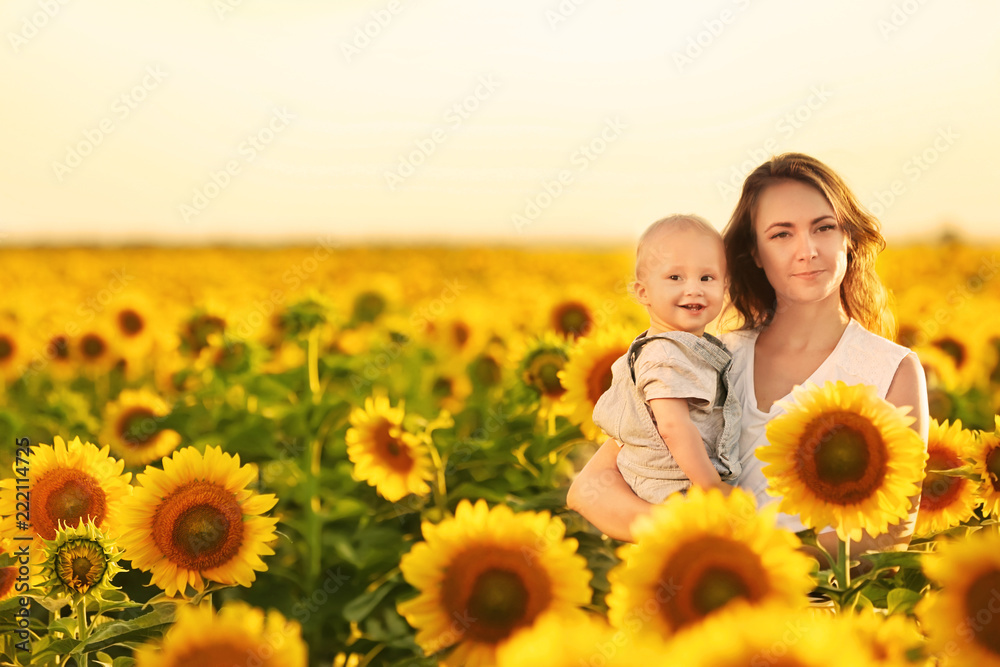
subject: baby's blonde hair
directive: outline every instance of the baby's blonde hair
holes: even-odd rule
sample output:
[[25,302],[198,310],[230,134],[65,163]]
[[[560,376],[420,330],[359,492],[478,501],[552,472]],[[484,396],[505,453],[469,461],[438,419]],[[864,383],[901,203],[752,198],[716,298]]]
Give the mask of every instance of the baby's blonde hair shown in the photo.
[[651,251],[647,246],[647,240],[661,232],[674,232],[690,230],[700,231],[717,239],[721,242],[722,238],[720,233],[705,218],[692,214],[674,214],[652,223],[641,236],[637,244],[635,270],[635,280],[641,280],[641,272]]

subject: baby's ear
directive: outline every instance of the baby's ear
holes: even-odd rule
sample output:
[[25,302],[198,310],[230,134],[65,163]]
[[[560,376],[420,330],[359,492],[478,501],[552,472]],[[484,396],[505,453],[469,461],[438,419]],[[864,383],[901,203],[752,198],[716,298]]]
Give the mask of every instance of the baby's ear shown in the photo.
[[643,283],[636,279],[631,285],[631,291],[634,298],[642,305],[648,305],[648,300],[646,294],[646,289]]

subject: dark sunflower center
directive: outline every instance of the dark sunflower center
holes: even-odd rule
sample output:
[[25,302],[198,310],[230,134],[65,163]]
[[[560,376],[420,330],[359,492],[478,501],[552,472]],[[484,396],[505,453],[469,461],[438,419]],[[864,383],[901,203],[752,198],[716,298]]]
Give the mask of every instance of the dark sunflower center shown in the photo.
[[70,566],[74,577],[79,579],[83,579],[87,577],[92,569],[92,565],[91,561],[84,557],[77,557],[72,558]]
[[934,471],[945,470],[960,467],[961,461],[949,450],[936,447],[931,447],[928,452],[928,460],[926,466],[926,475],[922,484],[920,510],[934,511],[949,507],[961,490],[965,480],[959,477],[940,474]]
[[817,472],[823,481],[833,484],[839,484],[856,481],[864,475],[870,460],[870,453],[863,434],[847,426],[838,424],[830,428],[820,439],[815,454]]
[[442,602],[450,617],[457,621],[461,631],[477,642],[497,643],[509,637],[513,632],[534,622],[535,618],[549,607],[553,598],[552,582],[541,564],[517,551],[493,545],[480,545],[456,554],[447,570],[441,589]]
[[373,322],[382,314],[385,309],[387,304],[386,300],[380,293],[372,291],[369,291],[358,294],[354,301],[353,312],[353,319],[358,322]]
[[69,347],[67,338],[64,336],[56,336],[49,341],[48,347],[48,351],[52,358],[63,360],[67,359],[69,356]]
[[105,341],[101,337],[96,334],[86,334],[81,338],[80,349],[84,357],[90,360],[98,359],[103,355],[107,348]]
[[241,342],[235,342],[222,347],[216,357],[215,364],[218,369],[224,372],[236,372],[247,358],[247,349],[245,343]]
[[199,315],[191,319],[188,323],[187,339],[192,351],[196,353],[199,352],[208,345],[208,338],[215,334],[222,334],[225,329],[225,322],[221,317],[210,315]]
[[6,599],[14,588],[17,575],[17,567],[15,566],[0,568],[0,599]]
[[495,627],[512,629],[519,620],[523,619],[527,606],[529,594],[517,573],[501,570],[490,570],[481,574],[475,581],[468,603],[470,617],[479,618]]
[[372,434],[376,452],[380,462],[398,472],[409,472],[414,467],[414,460],[410,455],[409,448],[402,444],[397,437],[392,435],[393,426],[388,421],[382,420],[375,428]]
[[263,647],[256,647],[239,645],[237,638],[220,637],[213,640],[212,644],[206,646],[202,644],[198,645],[191,651],[177,656],[173,663],[187,667],[216,667],[230,665],[258,665],[262,667],[267,667],[273,664],[272,660],[262,658]]
[[736,573],[725,569],[711,568],[705,572],[692,594],[692,603],[695,609],[703,614],[707,614],[723,606],[735,598],[749,598],[749,588],[741,577]]
[[[99,525],[104,521],[106,510],[106,500],[104,491],[93,477],[81,470],[64,468],[51,471],[36,481],[32,489],[32,524],[39,536],[49,540],[54,538],[60,522],[71,527],[77,527],[81,521],[93,519],[95,524]],[[45,509],[37,512],[35,507]]]
[[56,555],[55,564],[55,572],[64,585],[81,593],[85,593],[99,582],[103,576],[107,565],[107,560],[101,546],[88,540],[73,540],[66,543]]
[[137,312],[131,309],[124,309],[118,313],[118,322],[120,330],[126,335],[130,337],[135,336],[142,332],[144,328],[144,320]]
[[452,326],[452,333],[455,344],[459,349],[463,348],[469,340],[471,332],[470,328],[465,322],[455,322]]
[[134,447],[141,447],[154,440],[159,430],[157,423],[158,416],[147,408],[137,407],[129,410],[122,415],[119,420],[119,431],[121,439],[126,445]]
[[501,379],[501,369],[499,364],[491,355],[481,355],[470,364],[469,375],[481,386],[491,387],[497,385]]
[[900,325],[897,337],[897,343],[906,347],[913,347],[916,343],[918,339],[919,330],[915,327],[911,325]]
[[954,359],[956,367],[961,368],[966,360],[967,356],[965,346],[959,341],[954,338],[948,337],[934,341],[934,345]]
[[172,562],[180,567],[195,570],[207,570],[227,564],[238,554],[243,538],[242,510],[233,493],[214,483],[202,480],[197,480],[180,487],[161,502],[153,517],[151,535],[161,552]]
[[613,377],[612,368],[613,364],[624,352],[624,350],[617,350],[608,353],[594,362],[587,377],[587,395],[591,404],[595,404],[604,392],[611,386]]
[[208,505],[190,508],[181,515],[175,523],[173,537],[175,544],[179,545],[189,553],[197,556],[218,549],[225,539],[229,529],[229,523],[225,514],[215,507]]
[[432,389],[433,395],[437,398],[446,398],[452,396],[453,392],[453,381],[447,377],[438,377],[434,382]]
[[[994,384],[1000,384],[1000,359],[999,357],[996,363],[991,370],[989,378],[990,382]],[[991,343],[996,352],[1000,355],[1000,337],[992,340]]]
[[804,430],[800,444],[796,452],[796,466],[800,478],[820,501],[841,505],[855,504],[868,498],[880,488],[888,467],[888,451],[880,433],[870,420],[854,412],[836,411],[822,414],[811,421]]
[[12,339],[6,336],[0,336],[0,362],[5,361],[13,355],[15,348]]
[[973,631],[973,637],[974,641],[997,657],[1000,657],[1000,614],[994,611],[997,600],[1000,600],[1000,571],[994,570],[981,575],[971,583],[966,593],[965,600],[966,605],[965,614],[969,628]]
[[657,591],[651,591],[650,595],[660,604],[660,611],[670,627],[676,629],[696,622],[735,599],[742,598],[753,602],[765,596],[770,589],[770,578],[762,565],[760,556],[746,544],[717,536],[701,536],[681,546],[667,562],[660,574]]
[[555,398],[560,396],[566,392],[558,376],[559,371],[564,368],[566,359],[565,355],[557,351],[540,351],[530,360],[525,375],[526,383],[534,387],[545,396]]
[[992,474],[995,478],[1000,479],[1000,445],[999,445],[990,450],[986,457],[986,468],[988,472]]
[[593,321],[588,308],[584,304],[577,302],[568,302],[557,307],[553,314],[553,326],[559,333],[575,338],[585,335],[590,329]]

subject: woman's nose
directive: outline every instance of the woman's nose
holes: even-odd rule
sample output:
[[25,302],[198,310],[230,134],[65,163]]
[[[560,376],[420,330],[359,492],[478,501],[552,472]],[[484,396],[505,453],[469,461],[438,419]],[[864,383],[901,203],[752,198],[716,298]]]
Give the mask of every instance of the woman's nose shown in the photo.
[[800,238],[798,253],[801,258],[812,258],[817,255],[817,251],[815,242],[811,234],[803,234]]

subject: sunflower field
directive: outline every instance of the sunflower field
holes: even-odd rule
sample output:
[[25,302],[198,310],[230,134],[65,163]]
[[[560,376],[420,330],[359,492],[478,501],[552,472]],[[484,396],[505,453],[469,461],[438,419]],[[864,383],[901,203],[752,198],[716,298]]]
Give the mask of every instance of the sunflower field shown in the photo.
[[647,324],[646,313],[630,298],[631,251],[347,248],[322,239],[313,247],[150,249],[1,249],[6,288],[0,311],[0,602],[0,665],[214,665],[277,666],[452,665],[1000,665],[1000,250],[962,245],[894,247],[881,255],[879,270],[892,295],[900,342],[917,352],[927,375],[932,425],[927,451],[900,414],[858,385],[802,389],[794,397],[807,416],[834,404],[884,439],[884,484],[873,485],[871,511],[851,516],[825,504],[787,464],[812,422],[792,412],[771,438],[772,483],[812,527],[833,526],[841,538],[880,532],[910,511],[906,498],[922,492],[915,534],[908,550],[852,554],[843,538],[836,558],[822,552],[814,531],[795,535],[774,527],[774,504],[760,511],[749,494],[692,491],[672,498],[633,525],[634,545],[613,541],[566,507],[566,489],[605,437],[590,419],[594,404],[610,383],[610,367]]

